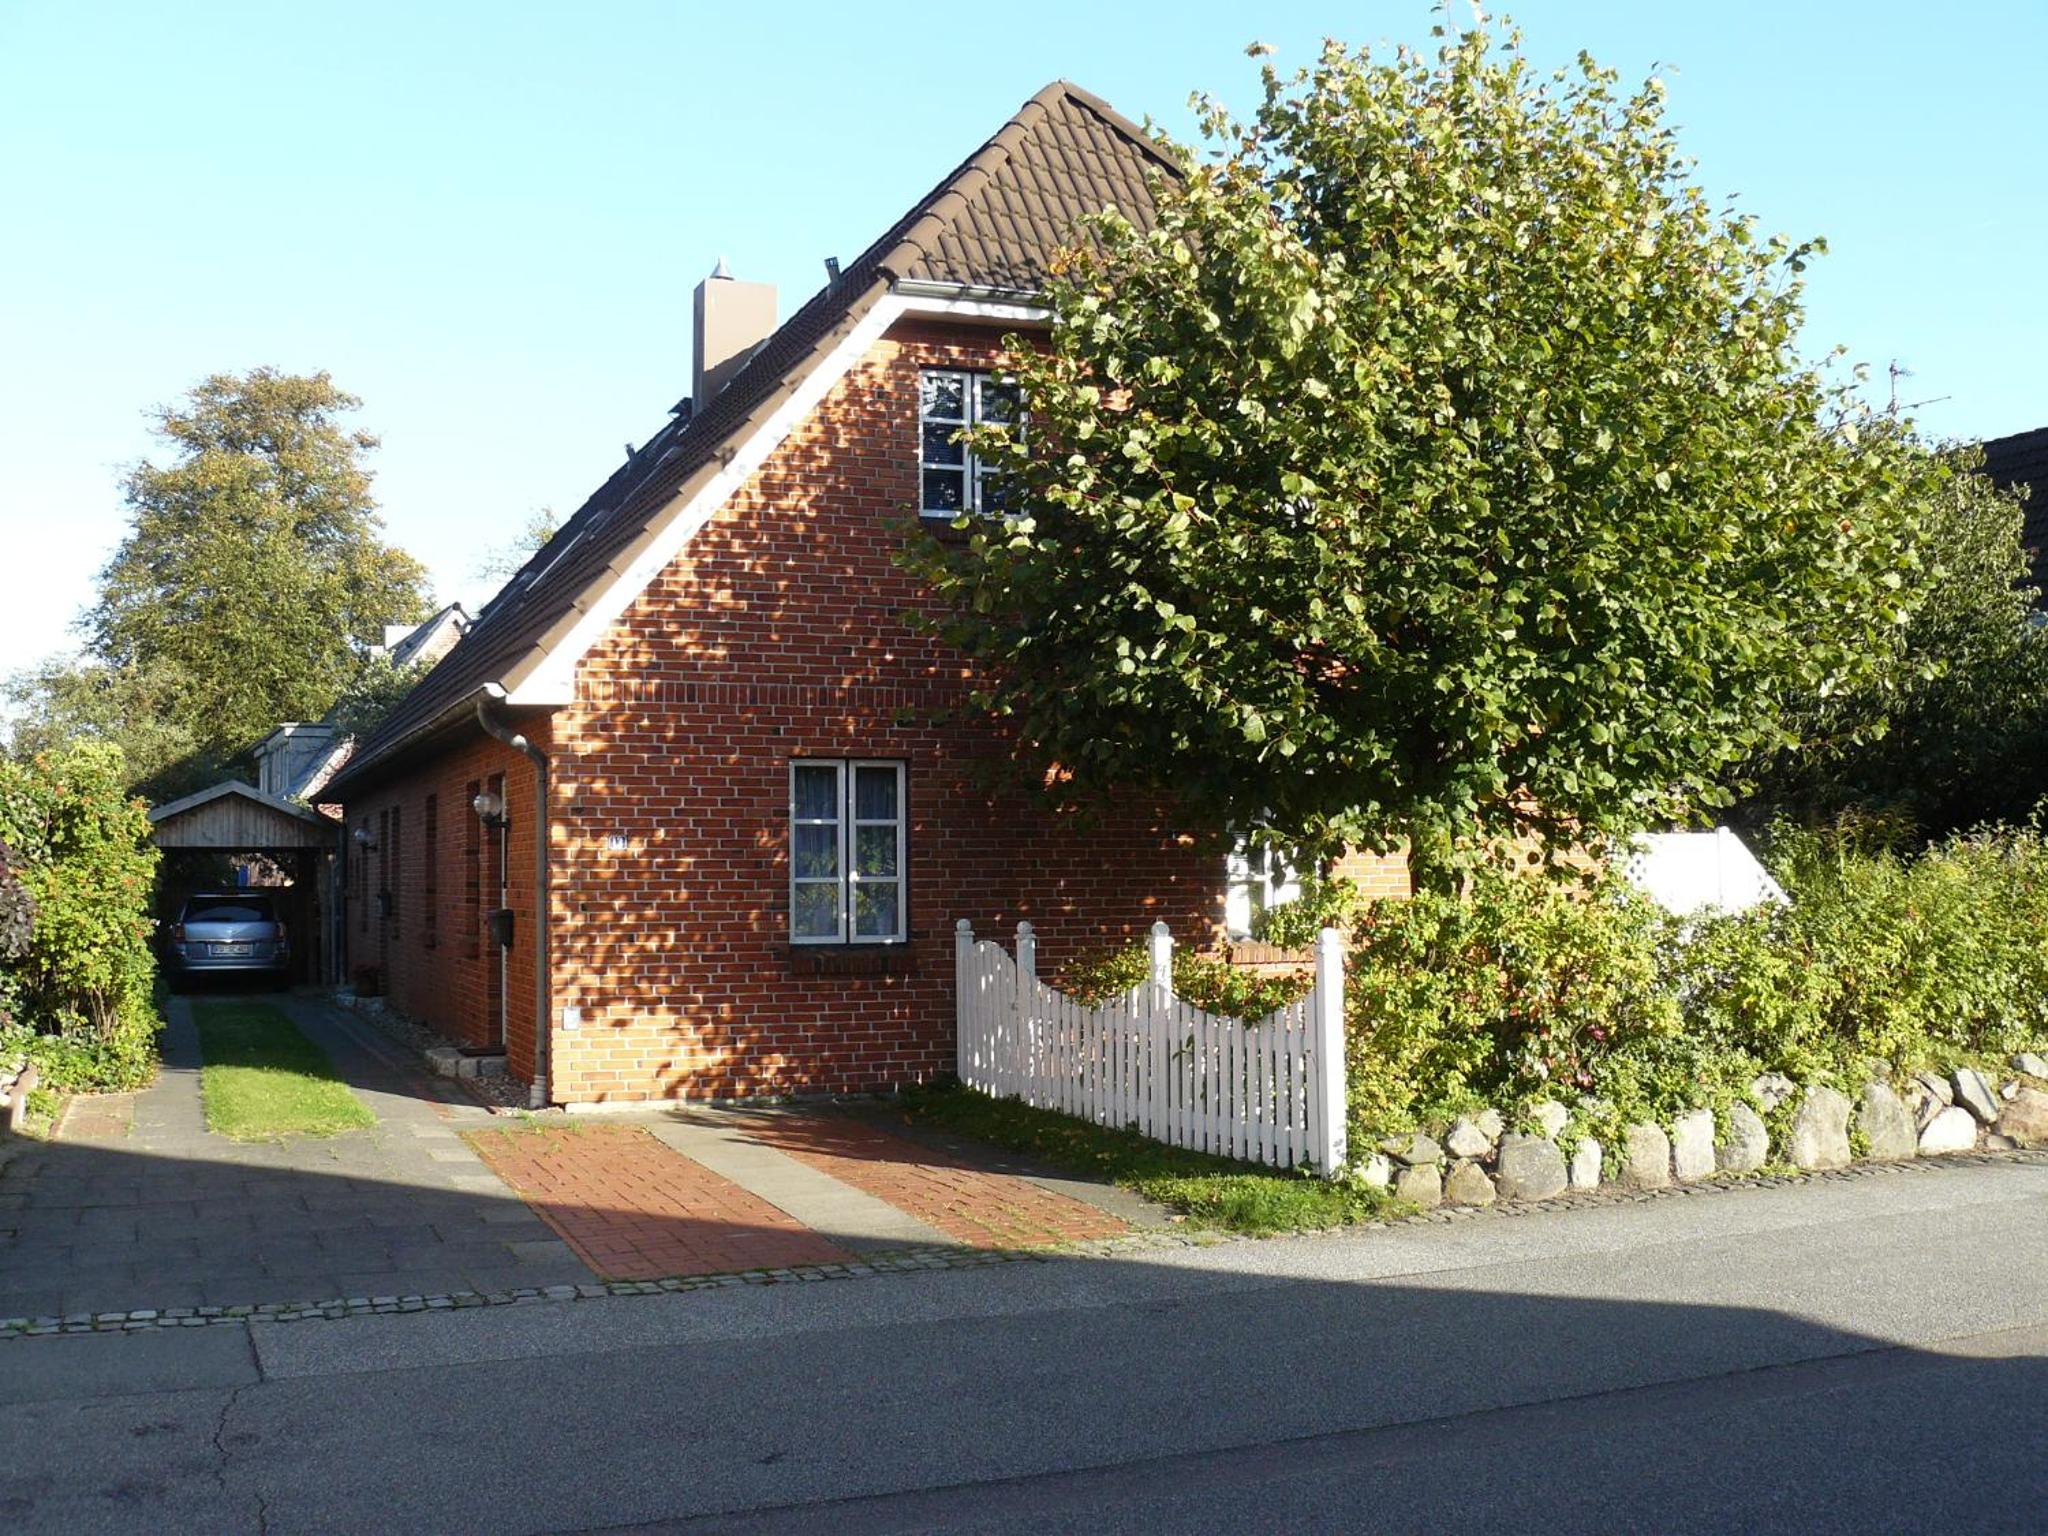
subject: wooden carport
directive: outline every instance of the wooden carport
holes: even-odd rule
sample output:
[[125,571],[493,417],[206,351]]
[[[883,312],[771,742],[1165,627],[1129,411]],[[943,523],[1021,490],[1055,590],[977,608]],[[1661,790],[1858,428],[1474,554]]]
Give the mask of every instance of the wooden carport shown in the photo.
[[341,849],[341,824],[302,804],[280,799],[244,782],[228,780],[149,811],[154,843],[168,854],[262,855],[287,873],[291,882],[282,898],[295,954],[295,970],[302,979],[321,981],[337,980],[338,855]]

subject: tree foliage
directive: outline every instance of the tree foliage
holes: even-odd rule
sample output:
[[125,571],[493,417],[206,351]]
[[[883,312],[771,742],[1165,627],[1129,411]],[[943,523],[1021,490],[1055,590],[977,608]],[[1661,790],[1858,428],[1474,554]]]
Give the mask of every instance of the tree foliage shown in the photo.
[[116,751],[103,743],[82,743],[34,760],[0,759],[0,839],[10,851],[12,874],[33,906],[27,943],[20,955],[0,960],[0,980],[12,1001],[11,1043],[25,1043],[43,1062],[54,1087],[132,1087],[150,1074],[156,1026],[150,908],[158,859],[144,805],[125,791],[127,772]]
[[133,752],[138,779],[151,779],[182,755],[214,765],[236,758],[283,720],[319,719],[354,684],[385,623],[421,620],[429,609],[421,564],[385,543],[363,458],[376,440],[341,420],[361,404],[323,373],[301,376],[259,367],[245,375],[213,375],[154,418],[157,434],[174,450],[169,464],[138,463],[124,482],[132,523],[124,541],[100,575],[100,598],[86,618],[90,655],[78,669],[60,666],[17,682],[30,703],[31,742],[75,733],[111,739]]
[[1975,473],[1982,453],[1972,447],[1951,455],[1952,473],[1915,510],[1929,558],[1918,578],[1920,604],[1910,623],[1894,633],[1886,671],[1862,688],[1796,702],[1802,750],[1771,754],[1748,775],[1755,783],[1745,811],[1758,824],[1780,816],[1816,824],[1851,814],[1885,819],[1907,834],[1934,838],[1992,821],[2023,822],[2048,790],[2048,627],[2040,623],[2021,537],[2023,510],[2017,497]]
[[933,623],[982,666],[982,704],[1012,721],[1028,765],[1062,797],[1167,793],[1193,821],[1270,833],[1303,847],[1412,845],[1425,883],[1492,838],[1530,834],[1551,846],[1631,830],[1681,805],[1717,802],[1728,766],[1790,738],[1784,699],[1852,688],[1878,670],[1909,607],[1918,548],[1904,505],[1935,493],[1948,471],[1796,353],[1801,269],[1818,247],[1765,238],[1690,182],[1654,79],[1628,95],[1590,59],[1548,78],[1478,31],[1446,39],[1435,57],[1326,49],[1314,66],[1287,80],[1266,69],[1264,102],[1248,125],[1203,102],[1207,159],[1179,146],[1150,230],[1109,212],[1050,285],[1051,344],[1013,349],[1031,413],[1027,435],[977,428],[973,446],[1007,475],[1012,517],[973,523],[966,541],[924,540],[911,558],[945,602]]

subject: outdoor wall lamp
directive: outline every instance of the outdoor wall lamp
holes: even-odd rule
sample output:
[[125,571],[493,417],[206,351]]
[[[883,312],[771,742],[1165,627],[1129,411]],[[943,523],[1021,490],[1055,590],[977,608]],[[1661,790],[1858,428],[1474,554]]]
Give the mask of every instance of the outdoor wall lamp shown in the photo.
[[502,828],[509,824],[503,797],[490,791],[484,791],[475,796],[472,802],[472,808],[478,817],[487,827]]
[[367,825],[359,825],[354,830],[352,834],[354,842],[360,847],[367,850],[374,846],[370,829]]

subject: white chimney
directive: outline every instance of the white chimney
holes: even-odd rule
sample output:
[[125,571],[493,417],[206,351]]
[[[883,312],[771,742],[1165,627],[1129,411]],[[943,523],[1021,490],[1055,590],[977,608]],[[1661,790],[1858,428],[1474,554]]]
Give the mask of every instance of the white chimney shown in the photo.
[[738,281],[731,276],[722,257],[712,275],[697,285],[694,296],[693,414],[701,413],[774,330],[776,323],[776,295],[772,285]]

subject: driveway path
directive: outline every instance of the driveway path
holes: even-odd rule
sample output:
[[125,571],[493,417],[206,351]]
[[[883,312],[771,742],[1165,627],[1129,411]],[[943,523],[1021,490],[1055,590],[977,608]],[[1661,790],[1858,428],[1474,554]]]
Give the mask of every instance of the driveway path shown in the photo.
[[490,1121],[486,1110],[446,1096],[437,1082],[405,1067],[341,1012],[311,998],[272,998],[326,1053],[378,1120],[374,1129],[277,1143],[235,1143],[205,1129],[198,1043],[187,999],[173,1000],[160,1078],[133,1098],[132,1125],[124,1136],[116,1117],[68,1115],[90,1134],[29,1148],[0,1175],[0,1318],[66,1315],[139,1308],[220,1307],[362,1295],[506,1289],[588,1281],[591,1274],[562,1241],[485,1167],[457,1132]]

